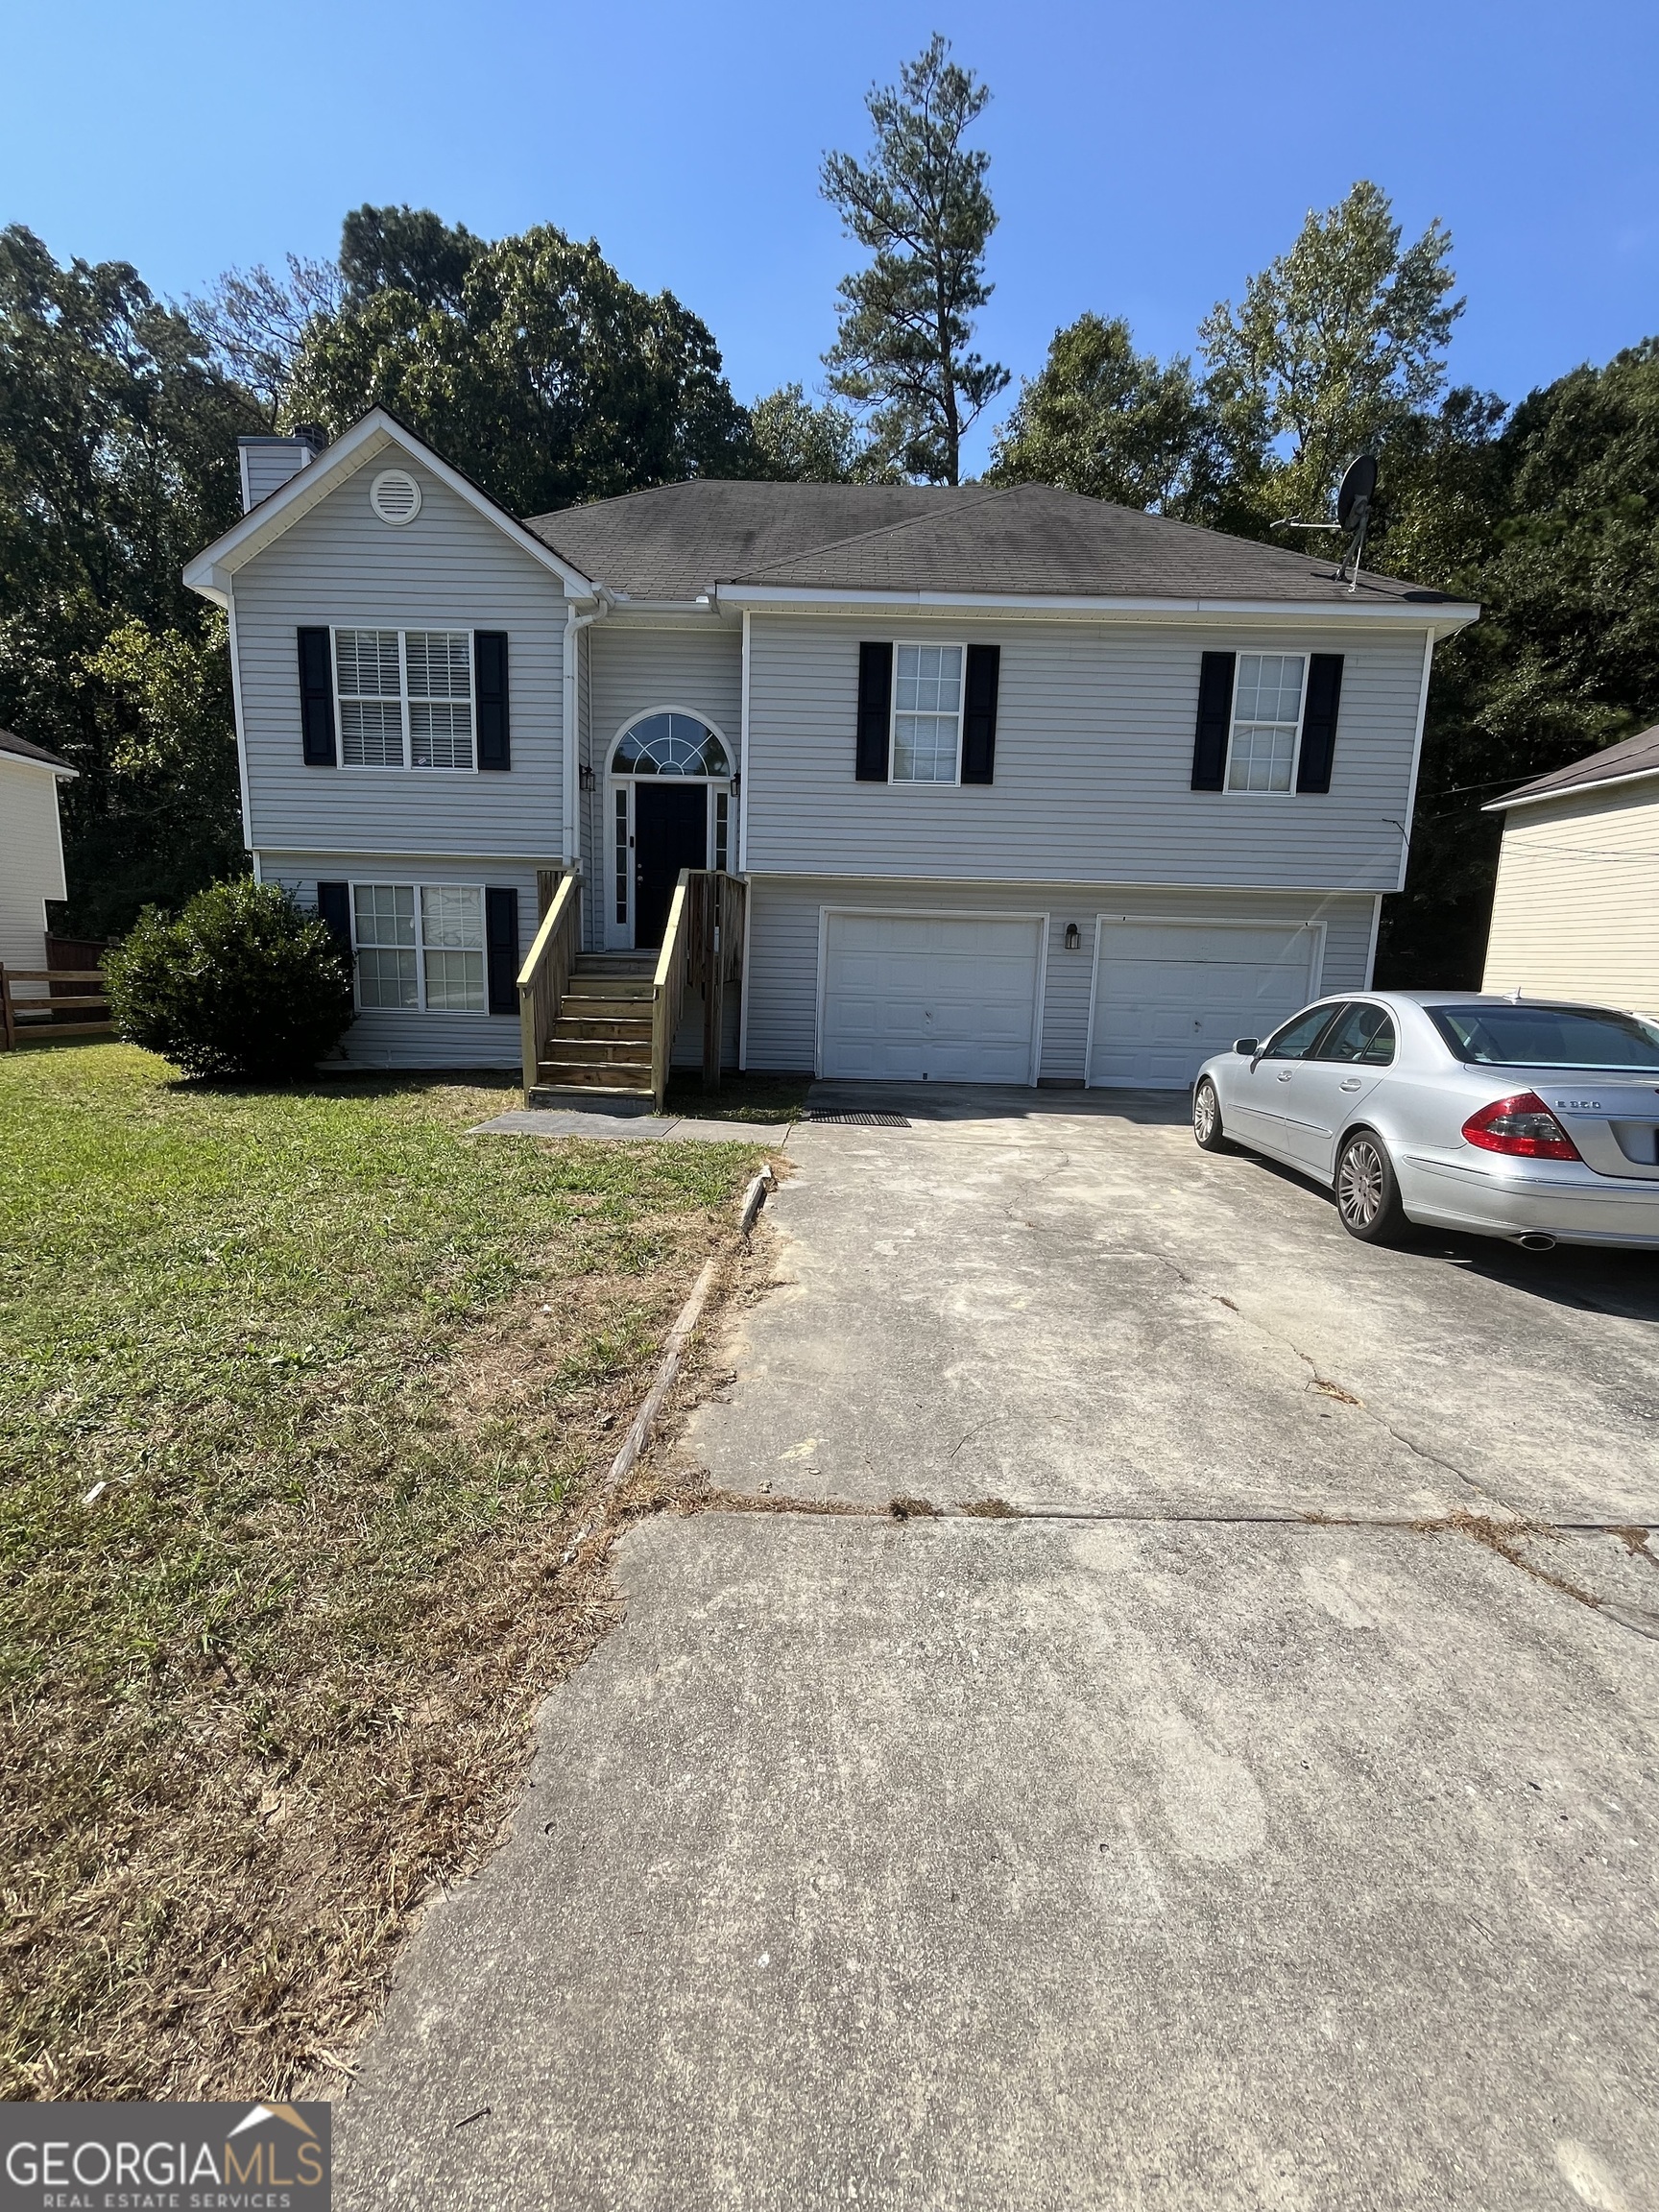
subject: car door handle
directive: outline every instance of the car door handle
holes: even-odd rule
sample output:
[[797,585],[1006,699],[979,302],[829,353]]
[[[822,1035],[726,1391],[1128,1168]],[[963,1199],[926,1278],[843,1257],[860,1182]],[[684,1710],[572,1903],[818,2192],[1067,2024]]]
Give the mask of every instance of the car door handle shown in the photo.
[[1287,1083],[1291,1078],[1291,1071],[1286,1070],[1277,1071],[1277,1080],[1282,1083]]
[[1354,1092],[1361,1087],[1360,1078],[1353,1077],[1342,1080],[1339,1089],[1344,1092]]

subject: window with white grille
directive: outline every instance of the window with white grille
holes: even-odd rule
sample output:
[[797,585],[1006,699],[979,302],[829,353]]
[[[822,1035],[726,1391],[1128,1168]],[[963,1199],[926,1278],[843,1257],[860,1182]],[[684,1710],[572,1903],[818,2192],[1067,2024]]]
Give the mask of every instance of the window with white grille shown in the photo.
[[1229,790],[1255,792],[1286,792],[1291,791],[1301,720],[1306,661],[1302,655],[1238,655],[1227,781]]
[[397,1008],[483,1014],[488,1010],[483,893],[482,886],[356,883],[352,887],[352,917],[358,1004],[363,1009]]
[[896,655],[891,780],[955,783],[957,780],[962,701],[963,648],[959,645],[899,643]]
[[342,762],[347,768],[382,766],[469,771],[475,766],[471,637],[469,631],[415,631],[339,629],[333,634]]

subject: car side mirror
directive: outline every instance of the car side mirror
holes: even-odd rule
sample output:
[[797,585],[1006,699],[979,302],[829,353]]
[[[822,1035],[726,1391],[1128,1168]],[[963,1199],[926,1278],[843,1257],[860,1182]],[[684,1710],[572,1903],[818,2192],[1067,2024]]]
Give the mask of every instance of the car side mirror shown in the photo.
[[1232,1048],[1237,1055],[1252,1058],[1260,1050],[1260,1040],[1256,1038],[1241,1038],[1235,1041]]

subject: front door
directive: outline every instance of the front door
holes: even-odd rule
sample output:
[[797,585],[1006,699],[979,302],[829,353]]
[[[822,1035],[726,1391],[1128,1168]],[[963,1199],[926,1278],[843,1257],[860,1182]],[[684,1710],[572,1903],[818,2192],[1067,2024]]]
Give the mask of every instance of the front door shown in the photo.
[[704,869],[708,864],[708,800],[706,784],[674,780],[658,782],[641,781],[635,785],[635,947],[644,949],[661,946],[673,895],[682,868]]

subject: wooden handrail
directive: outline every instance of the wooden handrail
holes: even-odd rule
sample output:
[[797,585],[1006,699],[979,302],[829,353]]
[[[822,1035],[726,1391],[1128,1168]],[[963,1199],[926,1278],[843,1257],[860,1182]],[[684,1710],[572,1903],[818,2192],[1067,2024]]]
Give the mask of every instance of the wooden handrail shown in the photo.
[[526,1094],[538,1085],[542,1048],[550,1038],[579,949],[580,927],[579,870],[565,872],[518,974],[522,1081]]
[[661,1114],[664,1103],[673,1044],[683,1009],[688,964],[686,940],[689,900],[688,889],[693,871],[682,869],[671,902],[653,986],[652,1031],[652,1092],[656,1111]]
[[701,991],[704,1003],[703,1081],[706,1089],[717,1089],[720,1083],[724,984],[741,973],[747,880],[721,870],[682,870],[672,901],[653,986],[652,1087],[657,1111],[663,1109],[675,1036],[679,1027],[687,987]]

